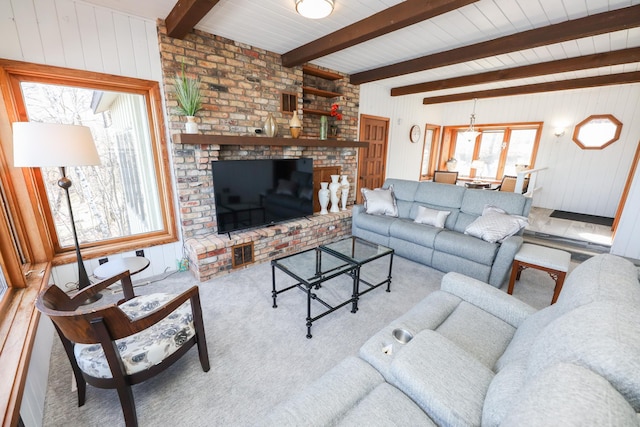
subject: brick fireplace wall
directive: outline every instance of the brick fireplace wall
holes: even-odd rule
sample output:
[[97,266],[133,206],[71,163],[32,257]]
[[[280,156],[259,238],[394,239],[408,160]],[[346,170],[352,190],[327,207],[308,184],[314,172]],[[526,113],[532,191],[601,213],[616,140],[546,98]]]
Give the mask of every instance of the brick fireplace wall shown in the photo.
[[[357,171],[357,149],[345,143],[345,147],[312,147],[296,146],[292,138],[292,146],[249,145],[245,146],[177,144],[172,142],[172,159],[179,201],[179,220],[192,270],[202,281],[231,269],[231,245],[251,239],[257,245],[255,261],[262,261],[295,251],[308,248],[350,233],[351,216],[343,213],[286,223],[270,229],[235,233],[230,236],[217,235],[211,162],[224,159],[246,159],[310,157],[314,159],[314,166],[339,166],[351,183],[355,182]],[[201,133],[212,135],[230,135],[260,138],[254,130],[261,127],[268,114],[272,113],[278,124],[279,136],[288,135],[288,122],[291,115],[280,110],[281,92],[298,94],[298,113],[303,112],[302,67],[287,68],[281,65],[280,55],[194,29],[184,40],[167,37],[164,21],[158,21],[158,28],[168,122],[171,135],[180,133],[184,127],[185,118],[176,114],[174,78],[184,68],[187,75],[200,77],[204,108],[196,116]],[[347,141],[357,139],[359,87],[349,84],[347,75],[335,85],[342,96],[327,101],[338,103],[344,120],[332,123],[339,126],[339,139]],[[304,128],[302,137],[317,138],[319,116],[301,115]],[[353,184],[349,196],[349,205],[356,199]],[[304,238],[287,238],[299,235]]]

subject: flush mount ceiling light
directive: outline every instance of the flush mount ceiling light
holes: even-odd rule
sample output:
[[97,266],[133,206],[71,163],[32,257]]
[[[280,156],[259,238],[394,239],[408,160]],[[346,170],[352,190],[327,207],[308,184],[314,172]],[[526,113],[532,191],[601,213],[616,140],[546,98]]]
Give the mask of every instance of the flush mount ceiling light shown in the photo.
[[333,10],[334,6],[334,0],[295,0],[296,6],[296,11],[304,17],[311,19],[320,19],[325,17],[331,14]]

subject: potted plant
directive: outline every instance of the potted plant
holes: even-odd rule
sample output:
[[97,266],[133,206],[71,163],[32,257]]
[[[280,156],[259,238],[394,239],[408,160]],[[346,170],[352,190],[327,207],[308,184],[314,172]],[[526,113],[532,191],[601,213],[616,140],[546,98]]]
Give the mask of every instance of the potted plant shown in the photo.
[[197,133],[198,131],[197,123],[195,121],[195,115],[202,107],[202,96],[200,92],[200,82],[198,78],[186,77],[184,70],[184,64],[182,64],[182,70],[176,77],[175,87],[178,104],[178,112],[186,116],[187,117],[186,132],[189,133]]

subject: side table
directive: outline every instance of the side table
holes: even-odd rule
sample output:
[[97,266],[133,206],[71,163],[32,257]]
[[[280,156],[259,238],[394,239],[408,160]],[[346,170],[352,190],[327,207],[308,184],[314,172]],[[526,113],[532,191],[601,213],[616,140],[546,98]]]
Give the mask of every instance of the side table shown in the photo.
[[569,252],[537,245],[524,243],[514,258],[508,289],[508,294],[512,294],[515,283],[515,280],[519,280],[522,271],[527,268],[533,268],[547,272],[556,283],[552,299],[551,304],[555,303],[560,293],[571,262],[571,255]]
[[115,259],[100,265],[93,271],[93,275],[98,279],[103,280],[128,270],[132,276],[133,275],[146,269],[150,265],[150,261],[147,258],[138,256],[132,257],[125,257],[121,259]]

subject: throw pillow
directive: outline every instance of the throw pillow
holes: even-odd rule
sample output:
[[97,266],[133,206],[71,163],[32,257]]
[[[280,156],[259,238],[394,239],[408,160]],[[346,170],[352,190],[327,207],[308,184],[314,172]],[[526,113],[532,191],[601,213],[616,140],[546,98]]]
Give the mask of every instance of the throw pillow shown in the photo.
[[494,206],[487,205],[483,210],[482,215],[475,220],[466,228],[464,233],[484,240],[491,243],[500,242],[517,233],[528,224],[528,218],[521,216],[508,214],[503,210]]
[[282,179],[278,179],[278,186],[276,189],[276,194],[288,195],[292,196],[296,196],[298,184],[292,181]]
[[361,192],[363,196],[365,209],[368,214],[393,216],[394,217],[398,217],[398,211],[395,196],[393,192],[393,187],[392,185],[387,189],[377,188],[372,190],[367,188],[362,188]]
[[451,212],[449,211],[440,211],[420,206],[419,205],[418,209],[418,213],[414,221],[415,222],[434,226],[438,228],[443,228],[447,218]]

